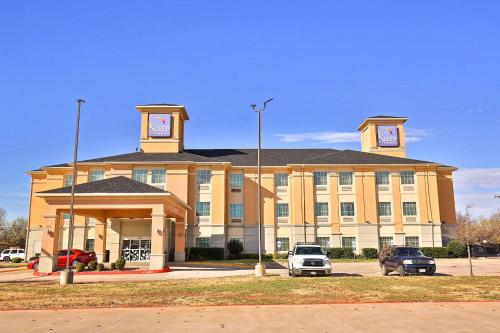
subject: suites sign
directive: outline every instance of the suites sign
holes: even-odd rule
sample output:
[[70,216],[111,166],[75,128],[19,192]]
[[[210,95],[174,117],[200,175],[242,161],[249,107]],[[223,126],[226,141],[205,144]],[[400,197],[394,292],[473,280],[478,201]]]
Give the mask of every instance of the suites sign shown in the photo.
[[379,147],[399,147],[399,134],[397,126],[378,126],[377,129],[377,142]]
[[148,125],[148,137],[171,137],[171,114],[149,114]]

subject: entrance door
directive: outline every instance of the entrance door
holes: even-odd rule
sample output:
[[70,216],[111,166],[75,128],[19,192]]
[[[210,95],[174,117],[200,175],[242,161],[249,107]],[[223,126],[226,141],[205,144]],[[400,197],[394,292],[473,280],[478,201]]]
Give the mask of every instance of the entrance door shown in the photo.
[[147,239],[131,239],[127,240],[122,240],[122,250],[121,257],[127,261],[145,261],[150,259],[151,245],[151,241]]

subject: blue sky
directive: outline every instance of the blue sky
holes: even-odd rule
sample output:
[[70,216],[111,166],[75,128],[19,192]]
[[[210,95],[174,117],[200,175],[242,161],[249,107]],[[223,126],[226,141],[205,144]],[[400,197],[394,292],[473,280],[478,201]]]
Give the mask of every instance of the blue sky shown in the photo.
[[323,147],[361,149],[355,129],[365,116],[384,114],[410,117],[407,126],[411,139],[407,151],[409,157],[436,161],[461,168],[456,177],[457,206],[473,203],[477,214],[485,214],[500,207],[500,201],[492,199],[494,193],[500,194],[500,100],[498,96],[500,89],[500,3],[495,1],[201,1],[120,1],[71,2],[42,1],[0,2],[0,80],[1,120],[0,207],[7,208],[10,218],[27,214],[29,179],[23,172],[37,167],[72,160],[75,98],[86,98],[81,121],[80,158],[87,158],[134,151],[138,143],[139,117],[133,105],[164,102],[186,104],[191,119],[186,125],[186,146],[192,148],[253,147],[255,143],[255,116],[248,105],[272,97],[276,98],[263,116],[263,146],[268,147]]

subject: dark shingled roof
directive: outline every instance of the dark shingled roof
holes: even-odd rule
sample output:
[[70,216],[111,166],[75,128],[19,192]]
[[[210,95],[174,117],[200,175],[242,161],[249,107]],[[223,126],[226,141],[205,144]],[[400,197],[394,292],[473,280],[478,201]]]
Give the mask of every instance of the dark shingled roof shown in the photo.
[[[390,165],[393,164],[431,164],[435,162],[396,157],[385,155],[348,150],[322,149],[262,149],[261,154],[261,160],[262,166],[285,166],[289,164],[318,164],[329,165],[370,164]],[[233,166],[255,166],[257,163],[257,149],[187,149],[178,153],[153,153],[135,152],[126,154],[116,155],[80,161],[84,163],[121,162],[121,163],[134,162],[142,162],[146,163],[151,162],[201,162],[212,163],[229,162]]]
[[[168,192],[153,186],[136,181],[124,176],[118,176],[110,178],[86,183],[75,185],[75,193],[151,193],[170,193]],[[40,192],[37,193],[50,194],[67,194],[71,193],[71,186],[64,187]]]

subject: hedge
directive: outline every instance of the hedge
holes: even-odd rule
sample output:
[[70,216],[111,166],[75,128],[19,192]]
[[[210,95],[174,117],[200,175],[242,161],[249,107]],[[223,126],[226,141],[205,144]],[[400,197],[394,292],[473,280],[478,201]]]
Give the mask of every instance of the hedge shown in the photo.
[[378,250],[375,248],[363,248],[362,251],[362,256],[363,258],[372,259],[377,259],[378,257]]
[[450,255],[457,258],[466,257],[467,257],[467,247],[465,244],[461,243],[455,240],[448,243],[447,247]]
[[188,255],[187,253],[188,260],[223,260],[224,258],[224,253],[225,249],[223,248],[218,248],[214,247],[208,248],[193,247],[188,249]]
[[435,258],[449,258],[450,256],[448,247],[423,247],[419,249],[421,250],[421,252],[426,256],[432,257]]
[[347,258],[350,259],[354,258],[354,254],[353,249],[349,248],[331,248],[327,250],[330,254],[329,257],[333,259]]

